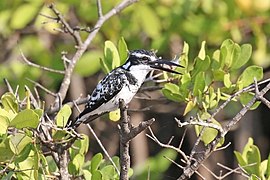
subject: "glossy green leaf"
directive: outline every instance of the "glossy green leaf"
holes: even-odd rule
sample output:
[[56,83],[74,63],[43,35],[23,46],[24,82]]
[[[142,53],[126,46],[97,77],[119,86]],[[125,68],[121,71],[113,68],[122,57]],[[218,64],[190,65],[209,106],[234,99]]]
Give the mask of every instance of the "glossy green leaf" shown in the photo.
[[211,67],[214,71],[215,70],[219,69],[221,65],[220,62],[220,50],[216,50],[213,54],[212,60],[211,63]]
[[198,57],[203,60],[204,60],[206,56],[205,47],[206,42],[204,41],[202,41],[201,46],[201,48],[199,52]]
[[70,106],[66,105],[64,105],[57,114],[56,119],[56,125],[59,127],[65,127],[72,112],[71,113],[71,109]]
[[261,158],[259,150],[257,146],[253,145],[252,145],[247,153],[247,164],[253,164],[252,166],[242,167],[250,174],[254,174],[258,176],[259,178],[260,174],[260,168]]
[[[205,129],[203,135],[202,134],[201,139],[204,143],[206,145],[213,141],[217,135],[218,133],[218,131],[216,129],[208,127],[205,127]],[[197,126],[196,124],[195,128],[196,134],[199,135],[203,127],[201,126]],[[213,118],[212,117],[211,123],[215,124],[220,126],[220,123]],[[203,119],[205,119],[204,117]]]
[[17,156],[15,160],[16,163],[23,161],[28,158],[29,155],[31,150],[32,150],[32,144],[30,143],[26,145],[23,149]]
[[192,77],[197,75],[198,73],[203,72],[207,70],[208,70],[208,69],[210,65],[210,60],[209,56],[206,56],[205,59],[195,58],[195,63],[193,71],[192,70],[191,75]]
[[110,67],[106,64],[104,59],[100,58],[100,62],[102,70],[107,74],[110,72]]
[[0,135],[6,134],[9,124],[9,119],[5,116],[0,115]]
[[238,69],[247,63],[251,56],[252,52],[252,46],[249,44],[245,44],[241,46],[241,52],[239,58],[234,60],[232,64],[232,69]]
[[230,88],[232,84],[231,80],[230,79],[230,74],[228,73],[224,75],[224,81],[223,81],[226,88]]
[[84,163],[84,159],[85,159],[84,155],[80,154],[77,154],[72,161],[74,165],[76,170],[79,171],[82,169]]
[[37,127],[39,123],[39,115],[36,114],[33,110],[29,109],[26,109],[18,113],[16,117],[10,122],[10,126],[17,127],[15,128],[21,129],[26,127],[33,128],[37,128]]
[[33,4],[35,3],[25,3],[17,8],[14,13],[10,21],[10,26],[15,29],[21,29],[25,27],[31,20],[33,20],[39,9],[39,6],[35,5]]
[[263,77],[263,71],[262,67],[261,67],[254,65],[253,66],[249,66],[249,67],[245,69],[238,79],[237,84],[240,89],[249,85],[253,83],[254,82],[254,78],[258,79],[256,80],[258,81],[262,79]]
[[176,94],[177,93],[173,93],[168,89],[163,88],[162,91],[163,95],[170,100],[177,102],[179,102],[183,100],[182,96],[178,93]]
[[1,97],[1,101],[3,106],[6,111],[7,111],[11,110],[13,113],[17,113],[19,108],[19,106],[16,98],[12,93],[8,92],[6,93]]
[[86,52],[80,59],[76,65],[75,68],[75,72],[82,76],[86,77],[90,76],[94,74],[100,70],[101,66],[99,59],[102,57],[102,53],[99,51],[93,51],[95,50],[87,52]]
[[84,155],[88,152],[89,144],[89,137],[87,135],[83,134],[80,135],[82,135],[82,139],[80,141],[81,145],[79,151],[80,154]]
[[88,170],[84,170],[83,168],[83,173],[84,179],[88,179],[91,180],[92,179],[92,175]]
[[189,101],[187,104],[185,109],[183,115],[184,116],[189,112],[192,110],[193,110],[196,105],[197,104],[192,101]]
[[116,174],[117,176],[117,173],[113,165],[108,165],[104,167],[100,170],[102,174],[102,178],[105,179],[112,179],[112,176],[113,178]]
[[93,172],[92,175],[92,179],[95,180],[103,180],[102,177],[102,173],[98,170],[97,170]]
[[188,60],[189,46],[185,41],[184,43],[182,53],[182,55],[180,57],[180,66],[181,64],[184,68],[185,66],[187,70],[188,68]]
[[92,157],[91,162],[91,172],[93,175],[94,171],[96,171],[98,169],[102,161],[103,157],[101,153],[98,153]]
[[[253,99],[255,94],[254,93],[246,92],[247,93],[242,93],[240,97],[240,101],[243,106],[245,106]],[[260,101],[256,101],[251,107],[250,110],[253,110],[257,108],[261,103]]]
[[13,153],[17,155],[21,153],[22,151],[28,144],[32,142],[32,139],[24,134],[21,133],[17,133],[15,134],[11,136],[10,135],[9,144],[11,149]]
[[222,63],[223,63],[221,67],[227,69],[231,68],[233,62],[238,60],[239,56],[240,58],[241,49],[239,45],[230,40],[225,40],[221,47],[221,55]]
[[110,41],[105,41],[104,54],[104,60],[110,71],[115,68],[120,66],[120,59],[118,51],[115,45]]
[[119,41],[118,42],[118,50],[120,58],[120,63],[121,65],[124,64],[128,56],[128,48],[126,43],[124,39],[124,37],[121,37]]
[[196,75],[193,89],[193,94],[196,96],[200,95],[199,94],[199,92],[203,92],[205,87],[205,73],[203,72],[201,72]]

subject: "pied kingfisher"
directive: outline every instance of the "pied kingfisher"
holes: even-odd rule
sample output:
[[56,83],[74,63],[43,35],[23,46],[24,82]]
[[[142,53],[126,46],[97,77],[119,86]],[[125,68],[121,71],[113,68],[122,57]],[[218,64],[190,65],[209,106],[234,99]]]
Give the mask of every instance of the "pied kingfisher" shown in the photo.
[[146,50],[132,50],[134,51],[129,51],[127,60],[122,66],[118,67],[113,70],[99,82],[94,90],[91,95],[86,105],[84,110],[78,116],[75,121],[68,125],[68,127],[76,127],[83,123],[88,123],[105,113],[116,110],[119,106],[119,100],[123,99],[126,104],[130,102],[141,86],[146,78],[147,75],[151,70],[156,69],[162,70],[174,73],[181,74],[173,70],[173,67],[183,67],[180,65],[164,59],[156,57],[155,52]]

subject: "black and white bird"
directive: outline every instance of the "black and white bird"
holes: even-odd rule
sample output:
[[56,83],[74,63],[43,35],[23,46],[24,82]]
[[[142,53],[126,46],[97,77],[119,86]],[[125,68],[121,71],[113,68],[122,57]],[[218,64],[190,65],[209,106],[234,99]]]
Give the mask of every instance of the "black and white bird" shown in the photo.
[[119,100],[123,99],[126,104],[130,102],[141,86],[145,80],[148,73],[152,70],[157,69],[178,74],[181,73],[175,72],[173,67],[182,67],[182,66],[171,61],[165,60],[156,56],[155,52],[146,50],[132,50],[134,51],[129,51],[127,60],[122,66],[118,67],[113,70],[99,82],[94,90],[91,95],[84,109],[75,120],[76,121],[71,122],[68,126],[73,128],[78,126],[82,123],[88,123],[105,113],[116,110],[119,106]]

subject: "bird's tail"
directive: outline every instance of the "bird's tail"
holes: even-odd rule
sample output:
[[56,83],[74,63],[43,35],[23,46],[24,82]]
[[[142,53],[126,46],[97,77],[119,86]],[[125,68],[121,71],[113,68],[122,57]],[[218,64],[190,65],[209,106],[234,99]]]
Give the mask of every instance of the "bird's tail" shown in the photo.
[[70,129],[70,128],[74,129],[76,128],[82,123],[86,124],[91,122],[93,121],[104,114],[105,113],[99,114],[91,115],[87,117],[86,118],[82,112],[81,114],[78,114],[80,115],[76,117],[75,120],[71,120],[67,123],[66,128]]

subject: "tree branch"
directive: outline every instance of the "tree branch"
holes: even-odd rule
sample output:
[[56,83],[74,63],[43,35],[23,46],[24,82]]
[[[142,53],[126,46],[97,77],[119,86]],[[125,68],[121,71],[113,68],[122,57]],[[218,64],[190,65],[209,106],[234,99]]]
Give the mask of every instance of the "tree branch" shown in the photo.
[[[197,158],[192,158],[194,159],[192,163],[187,165],[184,169],[183,173],[182,174],[178,179],[179,180],[183,180],[188,179],[192,176],[191,175],[195,173],[200,166],[214,151],[221,139],[230,131],[233,126],[237,124],[246,113],[249,110],[259,97],[263,97],[267,91],[268,92],[270,89],[270,83],[268,83],[268,85],[259,92],[260,91],[256,91],[255,94],[255,95],[245,107],[241,109],[239,113],[237,113],[235,117],[226,124],[223,129],[223,132],[219,133],[218,134],[213,141],[206,146],[203,151],[204,152],[199,154]],[[255,84],[253,87],[257,88],[256,85],[256,81]]]
[[127,113],[127,108],[125,103],[123,99],[119,99],[120,117],[120,124],[118,125],[120,137],[120,180],[127,180],[128,178],[128,171],[130,167],[129,143],[134,138],[140,133],[147,128],[155,121],[153,118],[147,121],[141,122],[137,127],[133,127],[131,123],[130,124],[130,119]]

